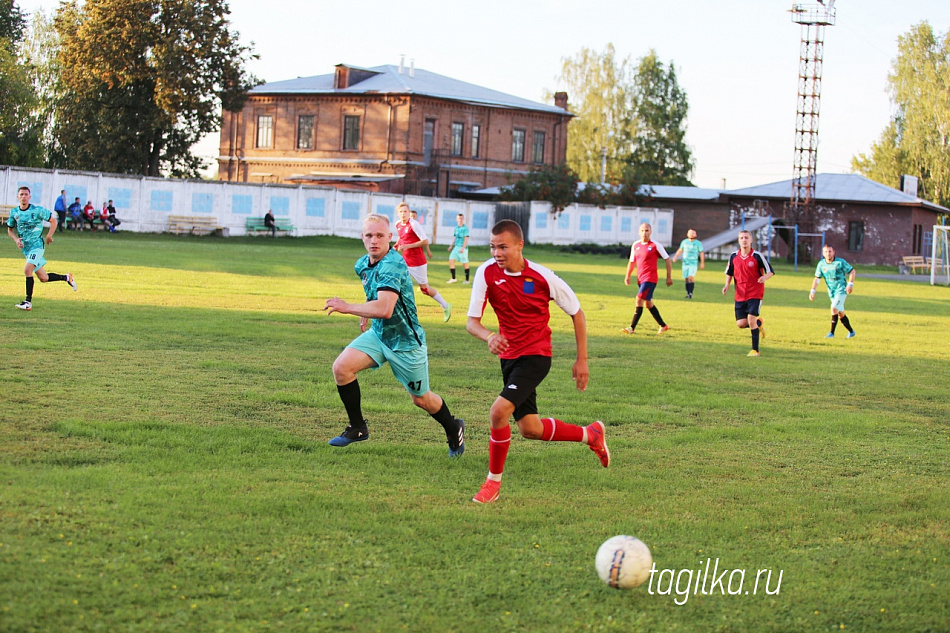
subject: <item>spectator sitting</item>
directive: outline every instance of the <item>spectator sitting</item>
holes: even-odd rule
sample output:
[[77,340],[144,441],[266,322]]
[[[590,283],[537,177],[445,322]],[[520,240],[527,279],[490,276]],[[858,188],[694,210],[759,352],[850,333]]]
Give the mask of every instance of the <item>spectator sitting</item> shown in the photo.
[[[113,205],[113,201],[109,200],[106,208],[108,211],[108,221],[110,224],[109,230],[114,233],[116,231],[116,227],[122,223],[116,216],[116,210]],[[105,215],[104,218],[105,221]]]
[[79,197],[76,197],[74,203],[68,206],[69,219],[72,223],[74,230],[82,231],[83,226],[82,213],[82,206]]
[[269,228],[272,233],[272,237],[276,237],[276,229],[275,218],[270,208],[264,216],[264,221],[265,227]]
[[103,203],[102,208],[99,213],[99,219],[101,220],[104,227],[105,228],[110,231],[112,230],[112,226],[109,222],[109,213],[107,203]]
[[92,231],[96,231],[94,221],[96,217],[95,213],[95,209],[90,200],[89,200],[83,209],[83,214],[84,218],[89,224]]

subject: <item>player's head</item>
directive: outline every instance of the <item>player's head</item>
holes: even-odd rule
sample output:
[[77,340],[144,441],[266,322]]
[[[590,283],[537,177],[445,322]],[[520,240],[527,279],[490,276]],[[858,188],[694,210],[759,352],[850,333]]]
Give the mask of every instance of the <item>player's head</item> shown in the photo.
[[825,244],[822,249],[822,253],[825,260],[829,262],[834,261],[835,257],[835,250],[830,244]]
[[361,236],[367,252],[370,256],[371,261],[378,261],[387,254],[389,250],[392,236],[389,219],[386,216],[378,214],[370,214],[364,219]]
[[405,202],[401,202],[397,207],[396,211],[398,216],[402,222],[407,222],[411,217],[411,211],[409,205]]
[[20,186],[17,191],[17,196],[18,200],[22,206],[30,203],[31,196],[31,192],[28,186]]
[[643,243],[649,242],[652,234],[652,226],[648,223],[642,223],[639,228],[639,232],[641,239]]
[[738,243],[742,249],[747,250],[751,248],[752,242],[752,236],[750,232],[745,230],[741,230],[738,235]]
[[462,226],[464,223],[464,214],[460,213],[458,214],[457,215],[457,220],[458,226]]
[[523,267],[523,257],[522,252],[524,244],[523,232],[519,224],[512,220],[501,220],[492,227],[490,241],[490,250],[493,258],[498,266],[513,272],[520,271]]
[[697,233],[694,229],[690,228],[687,232],[687,238],[691,240],[695,240],[697,237]]

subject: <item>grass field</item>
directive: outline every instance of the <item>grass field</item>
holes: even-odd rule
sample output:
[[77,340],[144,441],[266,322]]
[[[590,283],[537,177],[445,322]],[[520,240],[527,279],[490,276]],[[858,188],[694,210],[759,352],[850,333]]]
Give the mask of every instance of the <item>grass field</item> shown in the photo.
[[[659,338],[648,314],[635,337],[617,336],[633,312],[632,289],[623,285],[624,260],[527,247],[527,256],[553,268],[578,291],[589,323],[591,383],[585,394],[572,389],[573,336],[569,318],[554,309],[555,363],[539,395],[542,414],[581,424],[604,419],[614,463],[605,471],[585,446],[513,440],[499,503],[482,507],[470,501],[487,473],[487,410],[501,386],[497,360],[463,329],[469,286],[448,286],[444,251],[430,267],[430,280],[456,308],[448,325],[429,298],[417,300],[429,340],[432,386],[468,424],[467,452],[450,462],[440,427],[411,403],[388,369],[360,375],[371,440],[341,451],[325,443],[346,426],[329,365],[357,331],[357,318],[321,312],[326,297],[363,298],[351,265],[363,253],[360,242],[336,238],[268,239],[179,238],[122,233],[56,236],[47,270],[76,274],[78,294],[62,283],[37,285],[32,313],[13,309],[23,292],[22,258],[9,240],[0,254],[0,315],[3,394],[0,412],[0,631],[822,631],[950,631],[950,345],[950,288],[859,277],[847,307],[858,336],[828,340],[828,296],[807,302],[810,273],[781,265],[768,285],[761,359],[747,358],[749,332],[736,330],[719,261],[700,273],[694,301],[683,300],[682,281],[657,291],[656,303],[673,330]],[[634,534],[649,545],[660,574],[651,587],[616,592],[600,582],[592,565],[598,545],[614,534]],[[709,579],[694,591],[708,558],[730,573],[720,590]],[[770,584],[753,586],[757,570],[771,570]],[[487,258],[487,249],[474,249],[473,262]]]

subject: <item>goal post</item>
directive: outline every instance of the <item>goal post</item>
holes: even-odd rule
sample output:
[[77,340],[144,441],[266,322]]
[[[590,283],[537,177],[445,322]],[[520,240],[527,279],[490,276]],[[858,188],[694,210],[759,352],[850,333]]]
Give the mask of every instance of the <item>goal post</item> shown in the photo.
[[950,226],[942,225],[933,225],[930,265],[930,281],[931,285],[941,284],[950,286]]

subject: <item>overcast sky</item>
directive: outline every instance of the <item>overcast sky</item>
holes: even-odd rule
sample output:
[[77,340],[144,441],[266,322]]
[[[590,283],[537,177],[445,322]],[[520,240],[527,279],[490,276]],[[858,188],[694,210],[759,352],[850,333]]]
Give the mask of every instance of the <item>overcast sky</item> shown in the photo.
[[[342,2],[338,0],[230,0],[232,23],[244,43],[252,43],[260,59],[251,63],[251,71],[266,82],[331,73],[337,63],[369,66],[398,63],[402,53],[419,68],[540,102],[546,91],[556,92],[562,60],[586,47],[601,51],[612,42],[620,59],[628,56],[635,62],[653,48],[664,63],[673,63],[691,106],[686,137],[698,165],[692,179],[697,186],[737,188],[792,178],[801,27],[790,20],[790,0],[669,0],[650,2],[635,0],[483,0],[474,4],[427,0]],[[850,172],[851,156],[868,151],[889,120],[892,108],[886,90],[887,76],[896,53],[897,37],[925,19],[939,35],[950,31],[950,0],[841,0],[836,4],[837,24],[825,29],[825,38],[818,159],[818,172]],[[23,11],[55,10],[57,0],[16,0]],[[217,139],[200,145],[200,154],[216,156]]]

